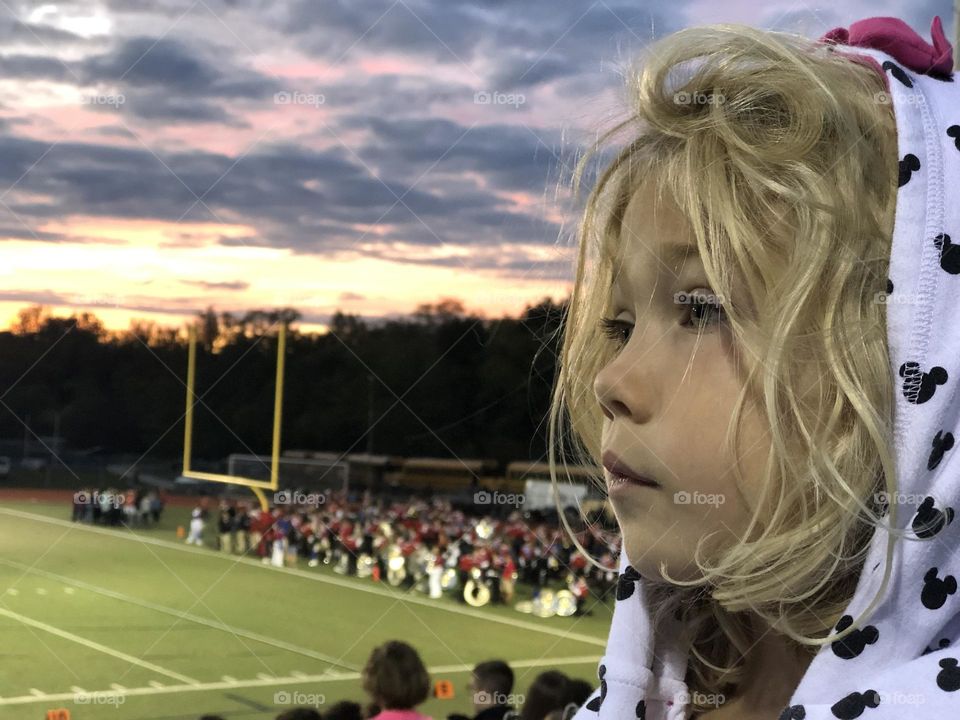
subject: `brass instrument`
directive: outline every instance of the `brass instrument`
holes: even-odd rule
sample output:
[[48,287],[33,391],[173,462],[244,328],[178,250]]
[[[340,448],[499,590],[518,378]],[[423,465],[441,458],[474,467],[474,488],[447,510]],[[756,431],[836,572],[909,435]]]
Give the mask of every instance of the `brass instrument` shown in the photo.
[[441,576],[441,586],[444,591],[453,591],[459,588],[459,578],[456,568],[451,567],[444,570]]
[[566,617],[574,615],[577,608],[577,600],[574,594],[570,590],[564,589],[559,591],[555,595],[555,601],[554,608],[556,615]]
[[407,575],[406,566],[406,560],[399,545],[393,543],[388,550],[386,563],[387,569],[386,573],[387,577],[387,582],[391,585],[396,587],[402,584]]
[[479,521],[475,527],[475,531],[478,537],[485,540],[490,538],[493,534],[494,530],[494,526],[492,522],[486,518],[484,518]]
[[359,555],[357,559],[356,576],[359,578],[367,578],[372,575],[373,569],[376,564],[374,559],[369,553],[364,553]]
[[470,572],[470,577],[465,584],[463,596],[466,602],[473,607],[481,607],[489,603],[491,598],[491,590],[488,582],[484,577],[482,571],[478,568],[473,568]]
[[556,597],[554,591],[549,589],[544,588],[532,602],[532,610],[533,614],[543,618],[550,617],[556,614]]

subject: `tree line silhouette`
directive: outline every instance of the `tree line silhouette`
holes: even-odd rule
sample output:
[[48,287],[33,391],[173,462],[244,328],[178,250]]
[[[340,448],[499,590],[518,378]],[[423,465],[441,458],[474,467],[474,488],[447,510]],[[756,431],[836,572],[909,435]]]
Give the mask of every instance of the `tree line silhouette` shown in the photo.
[[[421,305],[410,316],[373,322],[337,310],[326,333],[301,333],[296,327],[301,312],[293,308],[248,311],[241,316],[208,308],[195,316],[198,328],[193,448],[197,459],[220,460],[231,452],[268,454],[271,442],[278,327],[287,324],[281,447],[408,456],[487,457],[503,461],[543,458],[546,450],[546,416],[555,373],[561,322],[566,304],[546,298],[514,318],[487,319],[452,299]],[[107,331],[95,314],[84,312],[55,318],[44,305],[23,308],[9,331],[0,332],[0,438],[58,435],[66,448],[98,448],[105,453],[136,453],[150,459],[176,459],[182,452],[188,345],[186,330],[135,319],[125,331]]]

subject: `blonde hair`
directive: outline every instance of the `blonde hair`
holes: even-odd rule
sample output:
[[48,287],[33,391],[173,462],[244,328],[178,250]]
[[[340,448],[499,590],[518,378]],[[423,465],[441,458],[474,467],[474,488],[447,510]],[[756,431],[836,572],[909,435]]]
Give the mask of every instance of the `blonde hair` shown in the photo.
[[[827,638],[852,598],[874,528],[883,525],[878,492],[896,493],[892,432],[894,386],[887,346],[885,298],[898,178],[896,124],[881,75],[824,44],[796,35],[727,24],[684,29],[652,44],[627,74],[628,117],[604,133],[575,166],[572,188],[577,196],[589,161],[605,143],[623,132],[633,133],[593,184],[579,225],[575,284],[564,316],[562,348],[549,416],[549,461],[557,501],[558,461],[599,465],[603,419],[592,381],[618,350],[603,337],[597,321],[610,312],[610,293],[626,207],[644,180],[654,178],[659,198],[667,193],[688,220],[713,292],[728,299],[734,286],[744,293],[744,306],[724,305],[732,334],[751,362],[726,439],[737,448],[743,404],[755,401],[772,429],[763,489],[745,536],[710,561],[702,557],[703,537],[694,556],[703,579],[650,583],[658,620],[669,612],[681,619],[691,650],[689,688],[707,695],[723,694],[743,681],[743,659],[754,638],[751,612],[792,640],[798,654],[810,654],[856,630],[880,600],[889,580],[897,522],[897,505],[891,501],[886,567],[878,596],[849,629]],[[560,517],[578,549],[599,566],[579,542],[561,511]],[[570,424],[568,449],[562,424]],[[594,482],[605,487],[599,467]]]

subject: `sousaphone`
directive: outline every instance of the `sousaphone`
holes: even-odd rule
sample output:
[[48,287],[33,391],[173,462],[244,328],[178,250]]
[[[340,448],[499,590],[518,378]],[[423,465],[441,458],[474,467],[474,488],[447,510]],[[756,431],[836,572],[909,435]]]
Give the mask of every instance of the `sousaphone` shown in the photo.
[[473,568],[470,572],[470,577],[465,584],[463,596],[466,602],[473,607],[481,607],[489,603],[491,598],[491,591],[488,582],[483,578],[483,574],[479,568]]
[[368,552],[358,555],[357,562],[356,576],[359,578],[367,578],[371,576],[375,565],[376,564],[374,559]]
[[400,586],[406,577],[406,560],[399,545],[393,543],[388,550],[386,563],[387,569],[387,582],[393,586]]

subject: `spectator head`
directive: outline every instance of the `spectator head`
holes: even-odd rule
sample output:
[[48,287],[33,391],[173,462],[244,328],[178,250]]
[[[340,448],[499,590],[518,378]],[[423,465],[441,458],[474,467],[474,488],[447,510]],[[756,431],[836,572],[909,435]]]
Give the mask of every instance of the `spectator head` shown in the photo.
[[514,680],[514,673],[506,662],[499,660],[491,660],[479,664],[473,669],[471,687],[474,707],[478,710],[489,707],[508,704],[506,698],[512,691]]
[[364,720],[361,704],[349,701],[341,701],[330,707],[325,714],[324,720]]
[[561,710],[565,707],[569,681],[566,675],[556,670],[551,670],[540,673],[529,687],[521,713],[521,720],[542,720],[551,712],[555,710]]
[[304,708],[294,708],[283,712],[276,717],[276,720],[323,720],[322,716],[316,709],[303,707]]
[[567,691],[565,699],[567,703],[572,703],[576,704],[578,708],[586,702],[593,690],[592,685],[583,679],[568,679]]
[[426,669],[416,650],[404,641],[395,640],[382,644],[373,650],[363,670],[363,689],[385,710],[399,709],[412,709],[428,698],[430,690],[430,679]]

